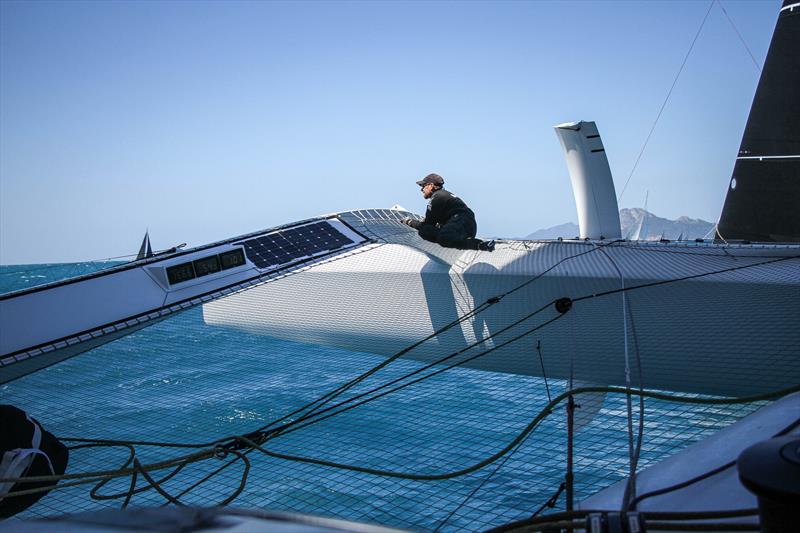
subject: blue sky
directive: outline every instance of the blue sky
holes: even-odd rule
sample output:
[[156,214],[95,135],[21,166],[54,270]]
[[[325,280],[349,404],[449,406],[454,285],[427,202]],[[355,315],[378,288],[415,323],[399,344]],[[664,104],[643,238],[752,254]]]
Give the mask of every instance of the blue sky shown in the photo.
[[[397,203],[421,213],[425,203],[413,181],[435,171],[477,212],[480,235],[515,237],[577,218],[566,166],[552,126],[569,120],[595,120],[602,134],[618,193],[624,183],[710,2],[154,2],[4,2],[0,2],[0,264],[90,260],[135,253],[146,227],[157,249],[185,242],[196,245],[324,213],[362,207],[388,207]],[[718,219],[759,73],[718,3],[713,8],[620,205],[640,208],[649,190],[648,209],[661,216]],[[721,2],[759,63],[763,63],[781,1],[726,1]]]

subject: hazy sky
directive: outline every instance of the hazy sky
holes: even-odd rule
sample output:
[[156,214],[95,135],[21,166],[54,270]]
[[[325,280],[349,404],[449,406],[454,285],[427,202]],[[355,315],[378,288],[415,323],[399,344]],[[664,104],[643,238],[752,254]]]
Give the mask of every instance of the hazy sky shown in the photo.
[[[363,207],[389,207],[397,203],[421,214],[426,206],[414,181],[434,171],[477,212],[480,235],[515,237],[577,218],[565,162],[552,125],[580,119],[597,121],[619,193],[710,3],[706,1],[664,2],[142,2],[16,2],[0,1],[0,264],[89,260],[135,253],[147,227],[155,249],[186,242],[196,245],[324,213]],[[689,216],[714,221],[719,215],[759,73],[718,2],[713,8],[620,206],[641,207],[649,190],[649,210],[663,217]],[[759,65],[763,63],[781,1],[722,1]]]

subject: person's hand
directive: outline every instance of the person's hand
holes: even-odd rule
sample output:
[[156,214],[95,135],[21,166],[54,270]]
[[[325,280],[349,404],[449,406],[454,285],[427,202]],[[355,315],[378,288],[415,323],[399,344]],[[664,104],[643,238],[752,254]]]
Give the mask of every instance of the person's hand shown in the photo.
[[409,226],[414,229],[418,229],[420,222],[411,217],[407,217],[401,220],[402,223]]

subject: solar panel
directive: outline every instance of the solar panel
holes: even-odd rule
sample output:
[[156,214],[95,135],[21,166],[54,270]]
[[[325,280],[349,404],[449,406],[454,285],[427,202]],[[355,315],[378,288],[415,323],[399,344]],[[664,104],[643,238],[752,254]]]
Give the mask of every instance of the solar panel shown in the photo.
[[326,221],[322,221],[297,227],[284,229],[264,236],[248,240],[241,243],[249,260],[257,267],[262,269],[289,263],[304,258],[335,250],[354,241],[340,232]]

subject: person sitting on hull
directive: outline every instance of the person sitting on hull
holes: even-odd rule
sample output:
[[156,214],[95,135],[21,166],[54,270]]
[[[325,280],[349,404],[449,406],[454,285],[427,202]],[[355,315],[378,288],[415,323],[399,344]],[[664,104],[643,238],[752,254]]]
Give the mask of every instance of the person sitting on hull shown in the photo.
[[464,201],[444,188],[444,180],[439,174],[431,173],[415,183],[420,186],[424,198],[429,200],[424,221],[407,218],[402,221],[416,230],[423,239],[450,248],[494,251],[495,241],[485,241],[475,238],[477,231],[477,225],[473,211],[466,205]]

